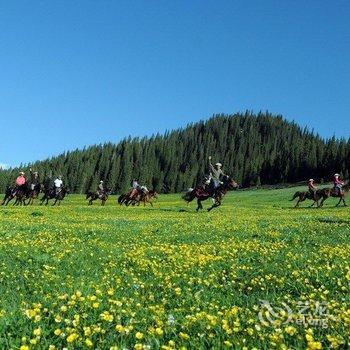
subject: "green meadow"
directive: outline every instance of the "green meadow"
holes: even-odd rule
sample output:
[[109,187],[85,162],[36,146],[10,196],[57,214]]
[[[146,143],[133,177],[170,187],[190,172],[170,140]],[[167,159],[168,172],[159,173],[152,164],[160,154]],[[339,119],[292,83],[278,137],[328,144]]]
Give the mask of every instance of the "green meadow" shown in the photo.
[[[334,208],[337,199],[328,199],[322,209],[309,208],[310,202],[301,203],[301,208],[295,210],[290,200],[293,194],[299,187],[276,190],[235,191],[226,196],[222,206],[210,212],[195,212],[196,203],[186,204],[179,195],[160,195],[153,206],[127,207],[117,205],[115,195],[110,197],[105,207],[100,207],[100,201],[89,207],[82,195],[69,195],[60,206],[10,206],[0,208],[0,349],[203,349],[345,349],[349,347],[350,331],[350,209],[345,207]],[[208,200],[204,205],[211,206]]]

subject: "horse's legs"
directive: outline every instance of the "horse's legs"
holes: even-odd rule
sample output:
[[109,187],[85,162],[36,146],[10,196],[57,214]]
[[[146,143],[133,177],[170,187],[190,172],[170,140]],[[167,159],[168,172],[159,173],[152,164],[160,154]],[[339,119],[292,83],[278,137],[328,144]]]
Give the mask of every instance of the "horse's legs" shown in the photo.
[[198,197],[197,202],[198,205],[196,210],[198,213],[199,209],[203,209],[203,207],[201,203],[201,201]]
[[324,197],[323,197],[319,206],[319,207],[323,207],[323,206],[325,199]]
[[344,206],[348,206],[347,205],[345,201],[345,198],[343,197],[342,199]]
[[342,201],[343,199],[341,196],[337,204],[336,205],[337,208]]
[[9,197],[6,204],[5,203],[6,207],[9,203],[14,197],[15,196],[10,196],[12,197]]
[[213,199],[213,204],[209,209],[208,207],[208,211],[210,211],[215,208],[220,206],[221,204],[221,200],[219,198],[215,199],[213,197],[212,201]]
[[5,205],[6,200],[10,197],[8,197],[7,198],[6,194],[3,200],[1,205],[3,205],[1,206]]
[[299,198],[295,206],[294,205],[295,208],[299,207],[299,203],[301,202],[301,199]]

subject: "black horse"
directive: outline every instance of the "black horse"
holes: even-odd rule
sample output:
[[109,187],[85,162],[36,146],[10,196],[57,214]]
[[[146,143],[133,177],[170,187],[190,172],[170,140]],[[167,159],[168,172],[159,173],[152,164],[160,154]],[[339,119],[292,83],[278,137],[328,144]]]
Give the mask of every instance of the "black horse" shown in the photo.
[[31,184],[28,192],[28,196],[27,196],[29,200],[27,204],[30,205],[30,204],[34,204],[34,200],[38,198],[40,193],[42,189],[42,185],[39,183],[35,184]]
[[53,199],[55,200],[53,204],[54,206],[58,201],[58,205],[60,205],[62,200],[66,197],[65,196],[69,194],[69,190],[66,188],[64,187],[57,193],[55,188],[48,188],[44,189],[44,195],[41,199],[41,201],[40,205],[41,205],[46,201],[45,205],[49,204],[49,200]]
[[212,206],[207,209],[209,211],[221,205],[222,199],[228,191],[238,188],[238,184],[234,180],[228,176],[224,176],[222,179],[222,182],[216,190],[212,185],[201,185],[197,186],[193,189],[190,189],[181,197],[188,203],[197,198],[197,213],[200,209],[204,209],[201,202],[210,198],[211,198],[213,202]]
[[15,201],[13,205],[26,205],[26,204],[25,200],[29,197],[30,191],[29,187],[26,184],[21,186],[8,187],[5,192],[5,196],[1,205],[8,205],[11,200],[15,198]]

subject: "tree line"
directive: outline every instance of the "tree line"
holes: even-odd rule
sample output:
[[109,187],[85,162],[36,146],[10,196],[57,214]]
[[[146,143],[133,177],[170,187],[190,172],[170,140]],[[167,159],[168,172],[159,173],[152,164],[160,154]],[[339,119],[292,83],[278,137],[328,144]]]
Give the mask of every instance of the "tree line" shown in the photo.
[[116,144],[108,143],[87,147],[81,150],[68,151],[55,157],[14,168],[0,171],[0,189],[3,193],[5,188],[13,183],[19,169],[28,172],[29,166],[39,172],[41,180],[52,179],[59,174],[63,175],[64,183],[72,192],[83,193],[96,188],[101,178],[113,192],[119,193],[128,189],[133,178],[138,178],[141,183],[160,192],[179,192],[198,183],[208,171],[208,156],[212,156],[214,162],[222,162],[225,173],[229,174],[242,186],[257,186],[268,184],[305,182],[311,177],[319,182],[330,181],[334,172],[340,172],[344,178],[348,179],[350,170],[350,139],[324,139],[317,134],[292,122],[287,121],[281,116],[275,116],[267,112],[255,114],[248,112],[231,115],[218,114],[206,121],[191,124],[184,128],[143,138],[127,138]]

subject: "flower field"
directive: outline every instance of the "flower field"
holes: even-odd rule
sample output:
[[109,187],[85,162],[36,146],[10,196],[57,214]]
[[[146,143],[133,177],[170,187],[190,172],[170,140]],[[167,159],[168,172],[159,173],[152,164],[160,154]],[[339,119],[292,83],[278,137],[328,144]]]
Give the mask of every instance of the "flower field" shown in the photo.
[[334,208],[337,199],[329,199],[322,210],[307,208],[308,203],[303,203],[304,208],[294,209],[289,199],[296,188],[279,190],[240,191],[231,193],[223,202],[223,206],[210,212],[195,213],[195,202],[187,206],[178,195],[162,195],[152,207],[121,207],[117,205],[115,196],[111,196],[105,207],[99,205],[87,206],[83,196],[71,195],[58,207],[44,207],[37,205],[25,207],[0,207],[0,349],[211,349],[350,349],[350,208]]

